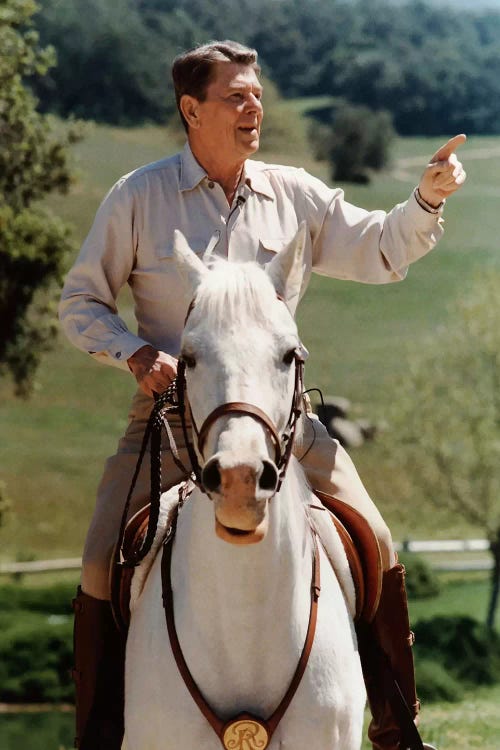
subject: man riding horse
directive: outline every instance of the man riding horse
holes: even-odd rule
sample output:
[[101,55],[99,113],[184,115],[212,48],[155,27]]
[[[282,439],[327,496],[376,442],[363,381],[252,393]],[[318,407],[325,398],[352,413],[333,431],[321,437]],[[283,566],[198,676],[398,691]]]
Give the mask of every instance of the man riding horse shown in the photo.
[[[60,307],[61,324],[72,343],[98,360],[131,371],[140,385],[131,405],[128,428],[106,464],[84,550],[81,587],[75,600],[75,678],[77,686],[77,746],[85,750],[120,748],[123,729],[123,642],[115,626],[110,605],[109,571],[122,515],[154,394],[163,392],[176,376],[177,358],[186,308],[179,300],[178,280],[171,260],[175,229],[181,230],[196,253],[265,264],[289,243],[303,220],[307,226],[302,295],[312,271],[338,278],[370,283],[387,283],[404,279],[409,265],[431,250],[443,233],[442,216],[444,201],[463,184],[466,175],[454,152],[466,136],[455,136],[434,155],[408,200],[389,211],[366,211],[345,201],[342,189],[328,187],[303,170],[248,159],[258,150],[263,111],[256,51],[227,40],[200,46],[176,58],[172,71],[179,112],[188,136],[183,152],[141,168],[121,178],[106,196],[65,284]],[[375,749],[394,750],[407,747],[385,690],[377,659],[371,658],[370,642],[381,644],[413,717],[418,714],[403,570],[398,564],[389,530],[364,487],[347,453],[304,405],[302,446],[295,451],[312,487],[350,504],[367,519],[378,539],[384,568],[383,587],[377,614],[362,638],[363,667],[373,719],[368,733]],[[139,333],[132,333],[117,312],[116,298],[124,284],[131,286]],[[165,489],[184,479],[167,446],[162,451],[162,476]],[[141,469],[130,506],[131,514],[149,502],[149,474]],[[174,418],[171,427],[185,465],[187,460],[181,426]]]

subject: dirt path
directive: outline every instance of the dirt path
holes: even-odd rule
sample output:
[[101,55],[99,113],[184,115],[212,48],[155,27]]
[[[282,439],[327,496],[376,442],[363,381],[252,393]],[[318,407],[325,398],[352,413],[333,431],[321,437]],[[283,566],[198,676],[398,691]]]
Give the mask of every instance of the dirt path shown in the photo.
[[[394,178],[404,182],[412,181],[415,176],[412,172],[412,168],[423,170],[424,164],[424,157],[405,157],[397,160],[395,165],[391,172],[391,174]],[[467,161],[474,160],[483,160],[491,158],[500,157],[500,144],[499,146],[486,148],[478,148],[467,150],[466,155]]]

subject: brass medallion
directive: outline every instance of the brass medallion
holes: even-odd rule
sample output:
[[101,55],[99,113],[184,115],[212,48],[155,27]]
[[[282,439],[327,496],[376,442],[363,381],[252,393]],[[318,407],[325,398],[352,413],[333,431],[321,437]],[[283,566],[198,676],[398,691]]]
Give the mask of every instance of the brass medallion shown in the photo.
[[268,731],[264,725],[254,718],[249,717],[234,720],[227,724],[224,730],[222,740],[225,750],[265,750],[269,743],[270,739]]

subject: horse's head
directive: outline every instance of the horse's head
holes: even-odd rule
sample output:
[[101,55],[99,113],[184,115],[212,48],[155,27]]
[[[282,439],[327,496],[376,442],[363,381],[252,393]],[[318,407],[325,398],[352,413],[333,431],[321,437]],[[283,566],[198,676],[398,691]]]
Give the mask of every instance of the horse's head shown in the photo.
[[185,365],[187,389],[193,424],[194,440],[200,463],[204,488],[214,502],[217,535],[227,541],[239,544],[257,543],[265,536],[268,525],[268,503],[276,491],[286,455],[286,439],[289,432],[299,384],[297,377],[297,351],[301,350],[297,329],[292,313],[298,301],[303,277],[303,256],[305,240],[305,225],[301,225],[293,241],[263,269],[255,263],[237,264],[218,260],[209,270],[189,248],[182,234],[176,233],[174,258],[193,298],[182,339],[181,357]]

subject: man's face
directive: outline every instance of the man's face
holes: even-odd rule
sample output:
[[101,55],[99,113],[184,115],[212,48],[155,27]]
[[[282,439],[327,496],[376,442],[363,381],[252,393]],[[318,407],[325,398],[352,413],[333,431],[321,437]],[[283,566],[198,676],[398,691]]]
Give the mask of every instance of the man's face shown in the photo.
[[263,110],[261,101],[262,87],[252,66],[222,62],[216,64],[214,78],[207,88],[205,101],[197,103],[198,126],[192,134],[197,140],[198,147],[213,158],[231,163],[246,158],[257,151],[259,144],[260,129],[263,115]]

